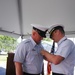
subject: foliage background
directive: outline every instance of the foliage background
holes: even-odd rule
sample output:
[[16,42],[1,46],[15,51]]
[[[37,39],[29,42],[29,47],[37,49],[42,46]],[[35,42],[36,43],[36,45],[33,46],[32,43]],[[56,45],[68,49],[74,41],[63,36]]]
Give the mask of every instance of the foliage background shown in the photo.
[[18,45],[17,39],[12,37],[1,35],[0,36],[0,53],[2,51],[6,52],[10,52],[14,51],[14,48],[15,50],[17,43]]

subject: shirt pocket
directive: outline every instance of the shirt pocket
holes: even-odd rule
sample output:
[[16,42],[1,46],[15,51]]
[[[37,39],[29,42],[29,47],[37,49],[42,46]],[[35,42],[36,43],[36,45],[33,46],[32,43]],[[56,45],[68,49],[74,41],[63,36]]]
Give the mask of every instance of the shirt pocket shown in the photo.
[[38,55],[38,54],[37,50],[32,49],[34,50],[32,50],[32,55]]

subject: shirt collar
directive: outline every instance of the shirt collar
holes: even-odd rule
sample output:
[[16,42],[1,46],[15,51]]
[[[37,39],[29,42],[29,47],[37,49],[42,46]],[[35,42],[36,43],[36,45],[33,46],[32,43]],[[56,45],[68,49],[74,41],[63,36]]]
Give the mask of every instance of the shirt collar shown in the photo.
[[31,36],[30,39],[33,45],[33,47],[37,45],[36,43],[32,38]]
[[68,38],[65,36],[57,43],[58,45],[58,46],[64,41]]

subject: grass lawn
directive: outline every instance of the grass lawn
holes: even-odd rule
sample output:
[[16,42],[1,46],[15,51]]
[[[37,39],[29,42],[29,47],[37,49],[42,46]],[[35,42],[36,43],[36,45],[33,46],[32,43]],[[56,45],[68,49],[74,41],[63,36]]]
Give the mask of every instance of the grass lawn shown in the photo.
[[7,58],[8,55],[0,55],[0,67],[6,68]]
[[7,56],[9,55],[0,55],[0,63],[3,63],[7,61]]

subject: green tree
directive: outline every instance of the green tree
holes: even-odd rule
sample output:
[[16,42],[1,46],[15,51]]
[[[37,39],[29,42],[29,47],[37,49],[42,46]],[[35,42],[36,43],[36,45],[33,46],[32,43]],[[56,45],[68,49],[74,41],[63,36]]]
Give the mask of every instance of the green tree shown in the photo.
[[12,37],[1,35],[0,36],[0,51],[3,50],[6,52],[9,52],[14,51],[15,48],[18,43],[17,44],[17,39]]

